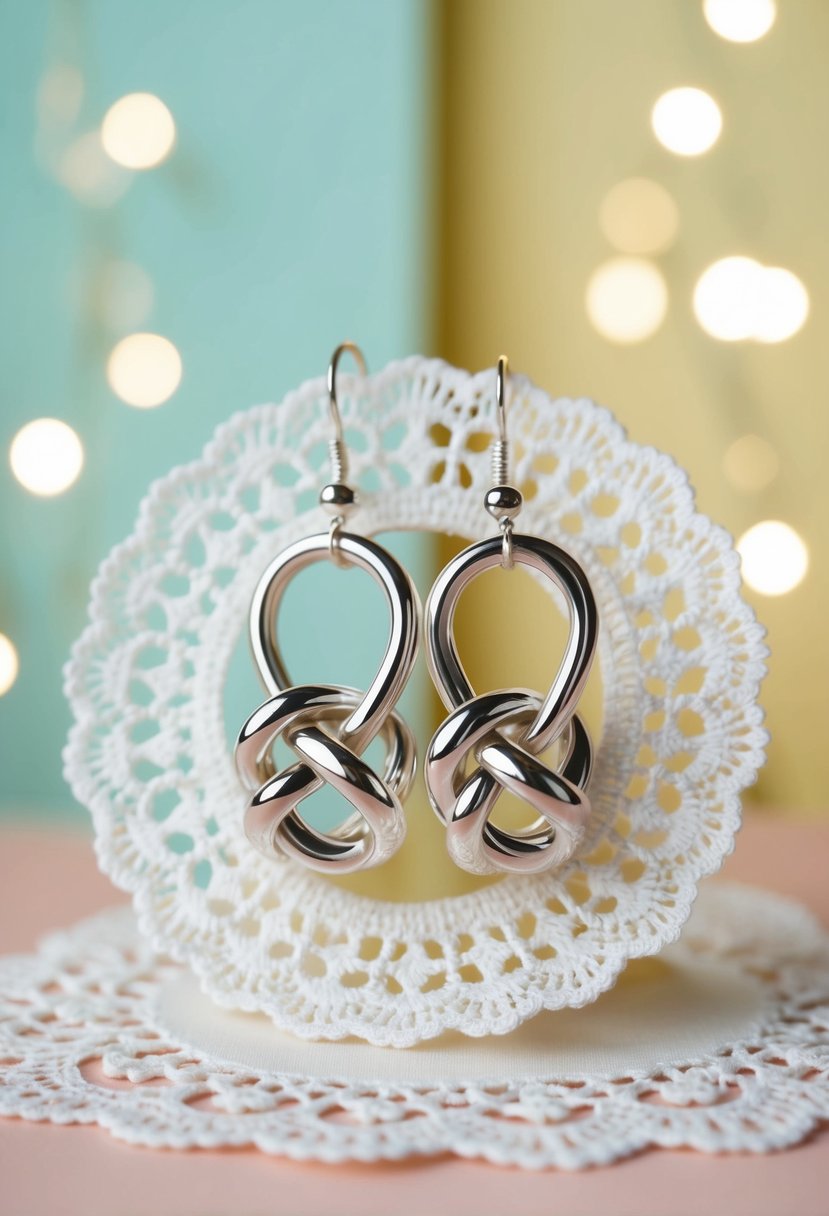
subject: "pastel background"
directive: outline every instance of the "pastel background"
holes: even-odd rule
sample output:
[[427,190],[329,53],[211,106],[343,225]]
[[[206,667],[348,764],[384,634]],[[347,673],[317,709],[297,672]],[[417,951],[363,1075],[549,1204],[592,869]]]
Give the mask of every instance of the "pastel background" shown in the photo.
[[[61,691],[61,668],[85,620],[90,578],[110,547],[128,534],[150,481],[199,453],[217,425],[242,407],[279,398],[308,377],[323,375],[335,344],[358,335],[374,368],[428,345],[432,172],[429,110],[434,93],[429,14],[416,0],[364,3],[202,0],[187,3],[68,0],[5,8],[0,53],[2,163],[13,176],[2,194],[2,419],[0,628],[19,653],[19,674],[0,703],[0,787],[6,808],[31,813],[72,810],[59,759],[70,718]],[[45,415],[72,425],[84,447],[84,467],[71,489],[49,498],[30,493],[15,479],[5,455],[19,427]],[[175,120],[175,148],[158,167],[133,172],[120,168],[101,148],[101,122],[112,103],[136,91],[162,98]],[[108,359],[120,339],[147,331],[173,342],[183,365],[179,388],[157,408],[136,408],[122,401],[107,380]],[[292,670],[303,676],[331,633],[331,603],[319,605],[313,579],[310,594],[287,601],[286,642]],[[372,591],[359,584],[347,608],[353,666],[370,676],[376,648],[364,604]],[[168,369],[140,351],[127,383],[164,391]],[[257,684],[250,674],[248,698],[236,696],[238,724],[256,703]],[[422,546],[415,539],[398,540],[395,547],[416,568]],[[138,113],[138,128],[154,133],[153,114]]]
[[[196,456],[220,420],[323,372],[332,347],[345,336],[360,340],[373,368],[418,349],[478,369],[508,350],[513,365],[556,394],[589,395],[613,409],[637,440],[669,451],[688,468],[703,509],[741,538],[747,594],[769,631],[772,659],[763,697],[774,742],[752,802],[819,814],[824,794],[829,655],[822,607],[829,593],[827,343],[829,80],[825,71],[829,10],[821,0],[624,0],[309,0],[45,1],[4,7],[0,20],[0,150],[5,177],[0,203],[0,385],[0,806],[13,815],[63,814],[83,819],[62,782],[60,752],[69,725],[59,671],[85,619],[89,580],[109,548],[129,533],[145,488],[172,465]],[[308,595],[291,606],[292,667],[303,674],[333,646],[324,611]],[[375,663],[374,619],[358,597],[348,609],[349,663],[368,679]],[[451,543],[395,536],[391,543],[424,587]],[[513,632],[498,662],[531,668],[526,642],[544,605],[532,600],[527,628]],[[26,424],[45,417],[69,424],[83,448],[83,466],[71,479],[77,444],[58,427],[16,438]],[[493,623],[466,615],[463,646],[470,654]],[[426,734],[431,704],[422,679],[411,695]],[[149,102],[111,108],[131,93],[152,94],[168,108]]]

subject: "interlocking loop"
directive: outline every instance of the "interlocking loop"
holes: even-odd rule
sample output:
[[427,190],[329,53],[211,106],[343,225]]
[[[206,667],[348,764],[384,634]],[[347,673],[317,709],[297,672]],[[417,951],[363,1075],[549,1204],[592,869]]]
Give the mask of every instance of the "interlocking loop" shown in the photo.
[[[245,811],[245,832],[252,843],[268,857],[294,857],[316,871],[345,873],[382,863],[396,851],[405,836],[406,824],[401,804],[415,775],[416,751],[413,736],[394,708],[415,663],[420,615],[418,596],[409,576],[389,553],[369,539],[339,530],[336,543],[341,562],[367,570],[382,587],[391,615],[390,637],[380,668],[366,693],[338,685],[293,686],[281,656],[276,637],[276,615],[288,581],[305,566],[329,557],[329,534],[323,533],[300,540],[283,551],[264,572],[252,599],[249,630],[254,659],[271,697],[248,718],[238,737],[235,754],[238,773],[252,795]],[[297,811],[300,802],[325,784],[339,791],[355,810],[340,827],[327,834],[310,826]],[[378,734],[386,743],[386,762],[380,778],[360,756]],[[272,747],[282,737],[298,756],[298,762],[277,773]]]
[[[595,655],[599,619],[590,584],[578,563],[558,546],[534,536],[512,534],[511,561],[532,568],[551,580],[566,597],[570,618],[570,634],[561,665],[546,697],[521,689],[499,691],[476,696],[461,663],[454,639],[454,613],[460,593],[477,574],[502,563],[502,538],[497,536],[470,546],[447,565],[434,584],[426,607],[429,667],[445,706],[452,711],[435,733],[428,749],[425,772],[430,801],[447,828],[447,847],[455,863],[471,873],[484,874],[499,871],[533,873],[557,866],[571,857],[581,841],[591,811],[585,788],[592,766],[592,747],[586,728],[575,710]],[[503,790],[516,794],[536,810],[540,818],[523,832],[509,833],[488,821]],[[554,771],[538,756],[560,739],[563,757]],[[476,763],[467,776],[470,756]]]

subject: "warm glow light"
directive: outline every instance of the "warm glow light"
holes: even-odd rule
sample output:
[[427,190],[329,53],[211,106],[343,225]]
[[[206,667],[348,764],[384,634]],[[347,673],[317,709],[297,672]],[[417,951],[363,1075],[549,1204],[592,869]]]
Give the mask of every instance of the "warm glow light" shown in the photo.
[[679,155],[692,156],[701,154],[710,149],[719,137],[722,127],[722,117],[719,107],[712,97],[701,89],[690,87],[679,87],[671,90],[660,96],[653,108],[651,119],[653,130],[660,143],[669,150]]
[[589,280],[586,296],[586,306],[589,319],[598,332],[610,340],[619,343],[632,343],[644,340],[655,332],[663,321],[667,309],[668,295],[664,278],[658,268],[649,261],[638,258],[614,258],[599,266]]
[[752,258],[737,256],[717,260],[703,272],[696,285],[693,298],[693,306],[698,322],[707,333],[723,341],[743,340],[753,337],[754,315],[762,269],[761,265]]
[[181,358],[175,346],[167,339],[154,333],[135,333],[121,340],[111,352],[107,366],[107,378],[112,390],[127,404],[141,408],[150,408],[162,404],[176,391],[182,376]]
[[673,198],[663,186],[647,178],[630,178],[616,184],[607,194],[601,204],[599,218],[601,229],[609,242],[624,253],[641,254],[664,251],[672,244],[678,231],[679,213]]
[[776,5],[774,0],[704,0],[703,7],[705,18],[711,28],[724,39],[735,42],[746,43],[755,41],[763,37],[773,25],[776,18]]
[[781,267],[764,268],[755,310],[753,336],[759,342],[774,343],[786,340],[798,332],[805,322],[809,312],[809,298],[805,286],[795,274]]
[[754,340],[766,343],[785,341],[800,329],[808,316],[809,300],[807,291],[797,276],[784,269],[764,267],[754,259],[737,256],[722,259],[709,266],[700,277],[694,291],[693,306],[698,322],[707,333],[722,341]]
[[101,129],[101,142],[108,156],[118,164],[130,169],[141,170],[151,168],[162,162],[170,153],[174,145],[176,132],[173,118],[168,108],[157,96],[147,93],[133,93],[120,98],[106,113]]
[[0,697],[8,692],[16,680],[19,668],[17,651],[9,638],[0,632]]
[[735,440],[727,449],[723,458],[723,470],[728,480],[738,489],[745,492],[755,492],[763,489],[773,481],[779,470],[779,459],[776,451],[768,441],[754,434],[746,434]]
[[154,296],[152,280],[144,269],[134,263],[114,259],[105,263],[94,283],[95,310],[101,321],[113,330],[122,332],[135,328],[145,322],[152,309]]
[[65,491],[77,480],[83,465],[83,448],[77,433],[63,421],[52,418],[41,418],[32,421],[22,427],[13,438],[9,452],[10,464],[14,475],[24,488],[39,496],[53,496]]
[[803,540],[795,530],[785,523],[775,520],[768,520],[759,523],[748,529],[738,541],[737,549],[742,561],[742,576],[745,583],[755,591],[768,596],[776,596],[786,594],[800,584],[808,570],[808,550]]
[[93,131],[78,137],[61,154],[56,169],[57,178],[78,200],[92,206],[109,206],[122,196],[131,182],[131,176],[112,162],[103,152],[97,132]]

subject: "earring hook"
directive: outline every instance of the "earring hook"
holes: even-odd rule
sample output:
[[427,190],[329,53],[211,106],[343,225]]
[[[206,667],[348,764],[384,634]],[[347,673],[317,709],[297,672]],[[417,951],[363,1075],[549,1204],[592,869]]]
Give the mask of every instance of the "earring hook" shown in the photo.
[[506,416],[507,383],[509,362],[506,354],[498,358],[496,373],[496,402],[497,436],[493,441],[491,455],[492,487],[487,491],[484,501],[485,509],[498,523],[502,533],[502,565],[506,570],[513,566],[512,549],[513,521],[520,512],[523,500],[520,491],[509,483],[509,445]]
[[337,346],[330,359],[327,376],[327,384],[329,400],[329,410],[334,433],[333,439],[329,444],[332,467],[331,482],[342,484],[347,481],[348,470],[347,450],[344,442],[342,422],[336,390],[336,381],[339,364],[344,354],[351,354],[362,376],[367,375],[367,365],[362,352],[358,345],[351,341],[346,341]]
[[498,439],[501,444],[506,445],[508,441],[507,437],[506,414],[506,393],[509,362],[507,355],[502,355],[498,358],[496,373],[496,408],[499,434]]
[[357,504],[355,492],[348,484],[348,454],[344,439],[342,421],[336,391],[337,372],[341,358],[347,353],[352,355],[361,375],[367,375],[367,365],[361,349],[354,342],[346,341],[337,346],[330,359],[327,376],[329,410],[334,433],[328,444],[331,467],[331,481],[322,488],[319,501],[332,517],[329,529],[329,550],[332,558],[339,567],[346,565],[339,551],[338,536],[347,516]]

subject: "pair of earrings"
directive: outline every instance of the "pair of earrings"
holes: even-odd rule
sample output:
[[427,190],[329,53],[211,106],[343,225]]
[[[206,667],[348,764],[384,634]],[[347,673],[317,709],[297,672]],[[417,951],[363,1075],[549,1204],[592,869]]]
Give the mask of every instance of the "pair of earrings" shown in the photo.
[[[346,341],[332,355],[327,383],[333,435],[329,445],[332,474],[319,499],[332,518],[329,529],[289,545],[264,571],[252,599],[249,622],[253,657],[270,697],[245,722],[234,749],[237,771],[250,796],[243,816],[246,836],[266,857],[291,857],[318,871],[344,873],[381,864],[396,853],[406,834],[403,804],[416,772],[416,747],[412,732],[394,708],[417,659],[421,615],[418,595],[410,576],[385,548],[344,528],[357,499],[348,482],[348,464],[336,391],[337,372],[342,355],[350,352],[364,376],[367,369],[360,348]],[[492,484],[483,504],[498,525],[499,534],[465,548],[438,575],[425,606],[425,632],[430,673],[448,713],[429,744],[423,769],[430,801],[445,828],[447,848],[456,865],[472,873],[535,873],[558,866],[574,854],[585,833],[591,805],[585,790],[592,767],[592,742],[576,708],[593,661],[599,628],[596,603],[585,573],[571,556],[546,539],[513,531],[523,496],[510,484],[506,420],[507,358],[500,358],[496,376],[497,433],[492,446]],[[476,695],[464,671],[454,638],[454,614],[461,592],[479,573],[500,565],[510,570],[516,563],[536,571],[559,588],[568,606],[570,633],[560,667],[546,697],[525,689],[507,689]],[[339,685],[292,685],[276,638],[276,617],[289,579],[309,564],[329,558],[338,565],[362,567],[381,585],[390,614],[390,636],[379,670],[365,693]],[[338,791],[354,809],[348,818],[329,834],[312,827],[299,813],[300,802],[326,784]],[[497,802],[506,789],[535,809],[538,819],[525,830],[509,832],[490,821]],[[375,772],[361,755],[378,735],[387,749],[382,775]],[[293,751],[297,762],[277,772],[273,756],[274,745],[281,737]],[[552,768],[540,756],[559,742],[559,760]]]

